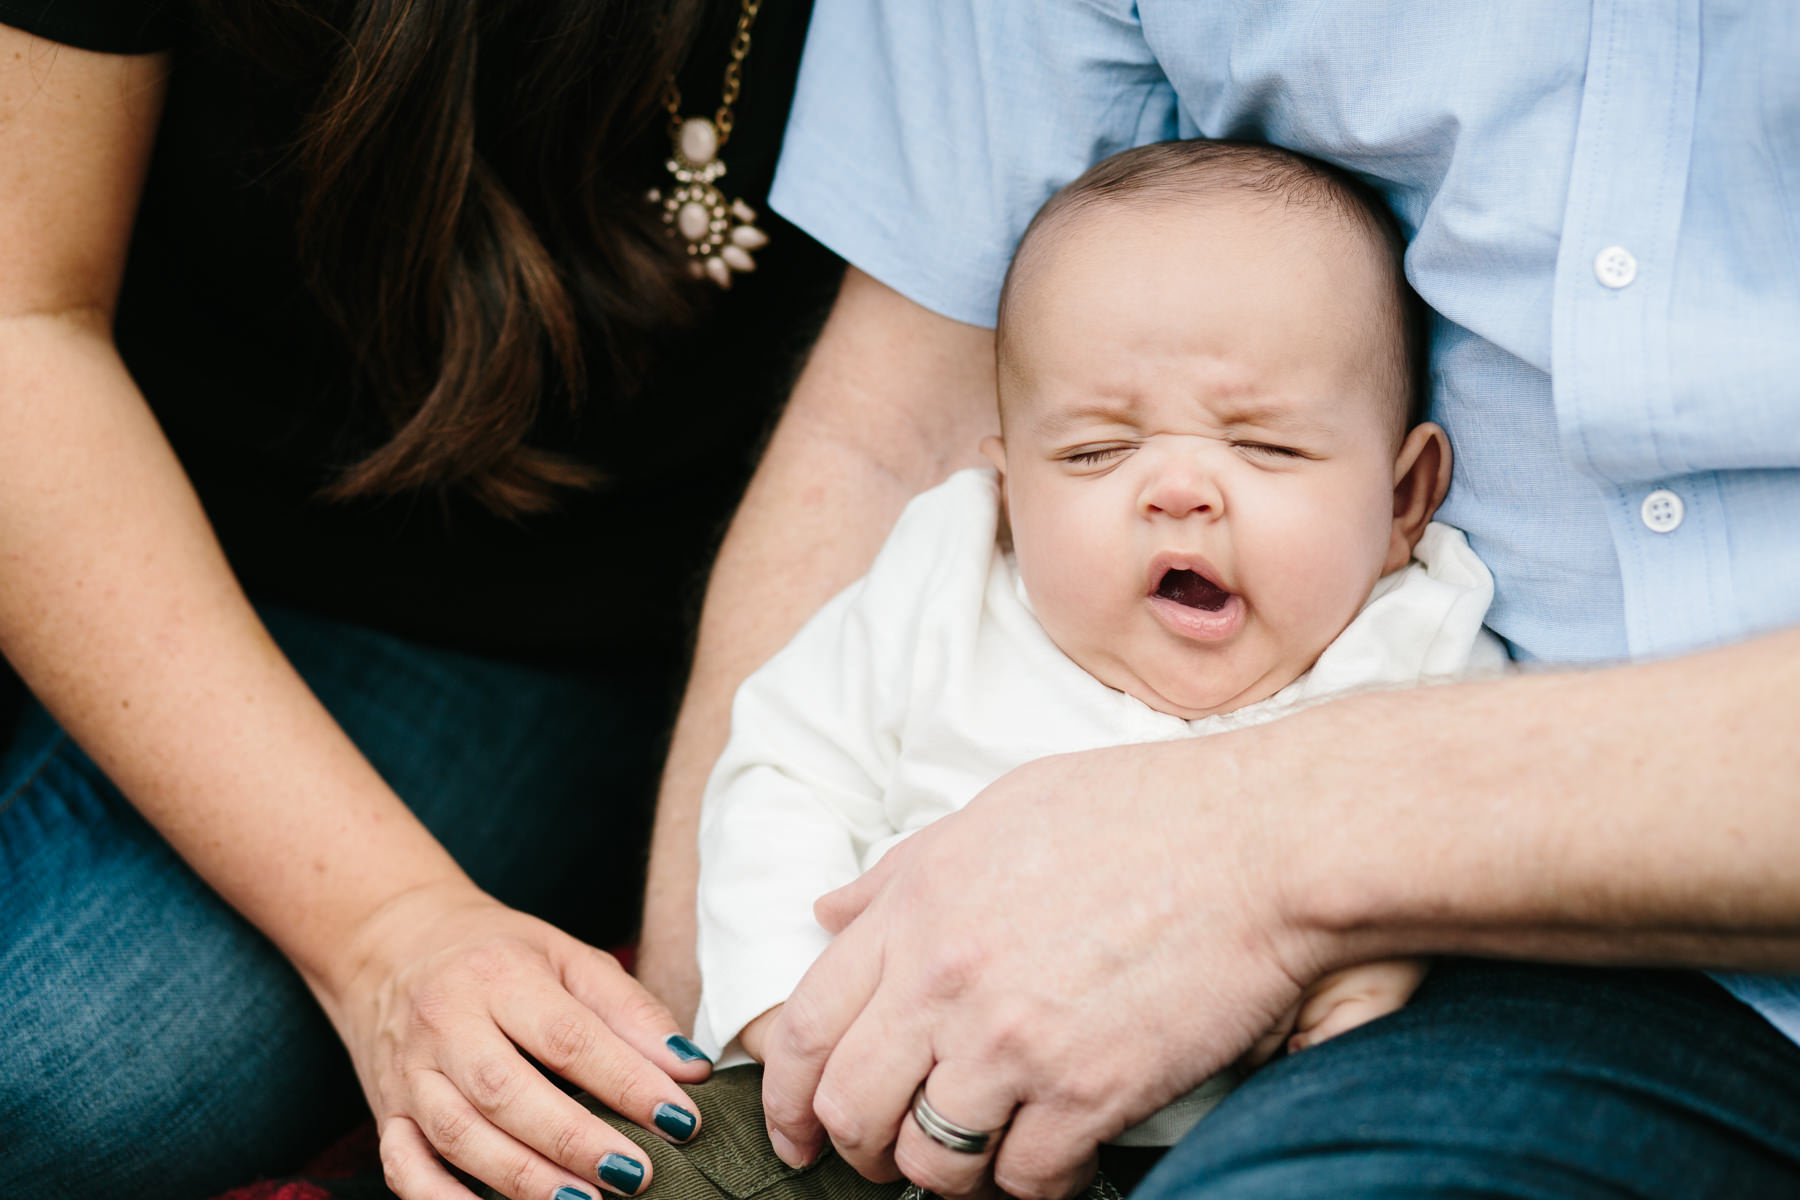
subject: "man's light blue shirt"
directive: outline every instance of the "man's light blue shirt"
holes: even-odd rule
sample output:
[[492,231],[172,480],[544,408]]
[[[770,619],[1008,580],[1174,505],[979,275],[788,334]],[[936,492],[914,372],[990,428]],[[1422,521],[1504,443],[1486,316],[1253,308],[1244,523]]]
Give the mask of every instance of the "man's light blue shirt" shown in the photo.
[[[1128,146],[1192,135],[1265,140],[1339,164],[1373,182],[1389,200],[1408,235],[1407,276],[1432,309],[1432,412],[1455,446],[1454,484],[1440,518],[1463,529],[1497,579],[1490,623],[1520,659],[1578,663],[1669,655],[1800,623],[1800,5],[1787,0],[1522,0],[1518,3],[1129,0],[818,0],[772,206],[848,260],[926,307],[959,320],[989,326],[1012,247],[1043,200],[1095,161]],[[1721,980],[1800,1040],[1800,977]],[[1645,728],[1683,720],[1681,696],[1643,698]]]

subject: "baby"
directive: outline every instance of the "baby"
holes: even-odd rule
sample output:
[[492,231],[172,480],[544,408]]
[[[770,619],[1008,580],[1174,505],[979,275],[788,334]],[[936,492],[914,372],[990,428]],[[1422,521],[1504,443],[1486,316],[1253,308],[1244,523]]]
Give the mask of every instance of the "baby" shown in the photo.
[[[1450,450],[1442,430],[1421,420],[1421,307],[1402,277],[1402,235],[1378,197],[1336,169],[1269,147],[1198,141],[1145,146],[1105,160],[1054,196],[1028,228],[1003,286],[997,332],[1001,434],[983,445],[994,470],[964,471],[909,504],[867,576],[831,602],[738,693],[730,737],[703,801],[699,917],[703,988],[695,1040],[712,1055],[756,1057],[779,1006],[829,940],[811,914],[815,899],[855,878],[902,838],[960,807],[1008,770],[1046,754],[1207,734],[1269,720],[1331,694],[1501,669],[1505,652],[1482,628],[1492,581],[1458,532],[1430,521],[1449,484]],[[1417,963],[1383,963],[1345,970],[1317,984],[1275,1037],[1296,1051],[1403,1006],[1423,974]],[[1120,1140],[1169,1145],[1230,1086],[1219,1079]],[[993,870],[1006,871],[1006,848],[995,847]]]

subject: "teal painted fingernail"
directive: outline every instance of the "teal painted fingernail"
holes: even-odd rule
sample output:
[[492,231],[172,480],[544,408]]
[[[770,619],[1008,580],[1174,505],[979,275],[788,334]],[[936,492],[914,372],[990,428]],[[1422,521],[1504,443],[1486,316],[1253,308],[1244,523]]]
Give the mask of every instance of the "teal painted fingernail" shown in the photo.
[[694,1042],[681,1034],[670,1035],[666,1040],[666,1044],[683,1062],[696,1061],[713,1061]]
[[693,1113],[679,1106],[667,1102],[658,1104],[653,1113],[653,1121],[657,1128],[677,1142],[684,1142],[693,1136],[698,1121]]
[[562,1186],[554,1193],[552,1200],[594,1200],[590,1194],[580,1189],[570,1186]]
[[645,1175],[643,1165],[636,1160],[616,1153],[609,1153],[600,1160],[597,1167],[597,1176],[600,1182],[627,1195],[634,1195],[642,1187]]

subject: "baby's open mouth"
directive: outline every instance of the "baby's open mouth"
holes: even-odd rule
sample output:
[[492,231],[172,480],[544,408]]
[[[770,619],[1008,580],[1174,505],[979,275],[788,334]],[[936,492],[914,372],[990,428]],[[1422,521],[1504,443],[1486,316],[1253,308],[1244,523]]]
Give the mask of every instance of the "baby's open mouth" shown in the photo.
[[1165,572],[1154,593],[1159,597],[1174,601],[1185,606],[1215,612],[1224,608],[1232,594],[1192,570],[1177,568]]

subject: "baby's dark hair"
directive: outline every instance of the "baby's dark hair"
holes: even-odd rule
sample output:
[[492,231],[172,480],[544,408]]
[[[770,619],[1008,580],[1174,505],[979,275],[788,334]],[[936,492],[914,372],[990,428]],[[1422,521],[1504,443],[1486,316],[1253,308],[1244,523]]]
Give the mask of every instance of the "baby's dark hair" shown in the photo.
[[1377,240],[1390,270],[1399,337],[1393,372],[1406,398],[1405,427],[1423,421],[1428,397],[1425,305],[1405,279],[1403,261],[1406,242],[1398,222],[1377,190],[1342,168],[1267,144],[1227,140],[1194,139],[1150,144],[1121,152],[1099,162],[1051,196],[1029,224],[1015,253],[1002,287],[996,331],[998,351],[1004,363],[1009,298],[1041,243],[1069,226],[1071,217],[1096,206],[1151,201],[1165,204],[1235,192],[1336,215]]

